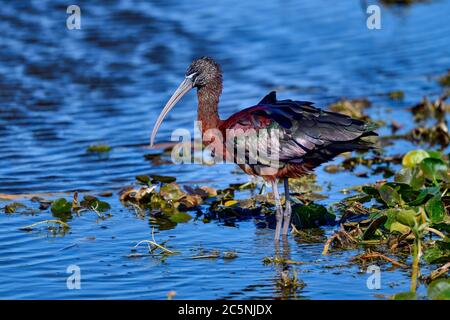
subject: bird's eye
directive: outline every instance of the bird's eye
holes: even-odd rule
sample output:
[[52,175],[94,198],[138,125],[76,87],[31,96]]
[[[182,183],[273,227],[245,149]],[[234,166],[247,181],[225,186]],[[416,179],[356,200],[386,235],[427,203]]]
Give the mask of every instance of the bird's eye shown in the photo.
[[196,86],[198,72],[194,72],[186,76],[186,78],[191,80],[193,82],[193,86]]
[[197,72],[193,72],[195,73],[192,73],[187,76],[186,77],[186,78],[193,79],[197,74]]

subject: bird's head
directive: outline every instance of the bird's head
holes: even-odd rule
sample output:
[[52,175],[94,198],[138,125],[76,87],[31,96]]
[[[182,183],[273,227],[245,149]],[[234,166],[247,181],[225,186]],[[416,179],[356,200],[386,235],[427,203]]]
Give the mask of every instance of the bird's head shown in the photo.
[[193,61],[186,71],[185,78],[192,80],[192,86],[199,89],[207,85],[216,81],[217,79],[222,77],[220,66],[210,57],[203,57]]
[[185,94],[195,87],[199,90],[209,85],[221,84],[222,75],[220,67],[211,57],[203,57],[193,61],[188,68],[185,74],[185,78],[168,101],[160,114],[156,122],[151,135],[151,145],[152,147],[158,130],[165,117],[168,113]]

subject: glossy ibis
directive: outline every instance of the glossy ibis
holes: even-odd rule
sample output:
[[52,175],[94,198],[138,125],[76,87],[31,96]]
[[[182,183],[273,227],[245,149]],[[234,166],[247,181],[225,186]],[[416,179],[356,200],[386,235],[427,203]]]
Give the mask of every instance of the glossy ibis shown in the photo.
[[[289,192],[289,178],[295,178],[309,173],[316,167],[341,153],[356,150],[367,150],[371,148],[371,143],[361,138],[368,136],[378,135],[365,122],[337,113],[325,111],[313,106],[313,102],[286,100],[277,100],[275,92],[271,92],[257,104],[234,114],[226,120],[220,120],[218,110],[219,99],[222,92],[222,74],[220,66],[212,59],[207,56],[194,61],[188,68],[183,81],[169,100],[158,117],[151,136],[151,146],[153,144],[156,134],[165,116],[186,93],[193,88],[197,88],[198,106],[198,116],[203,134],[209,130],[214,129],[225,137],[227,131],[235,129],[246,131],[278,130],[277,141],[269,143],[273,153],[275,150],[279,160],[275,170],[266,170],[268,165],[265,161],[249,161],[242,163],[235,161],[247,174],[261,176],[272,185],[276,203],[276,221],[275,240],[279,241],[280,233],[287,235],[290,224],[291,214],[291,208]],[[278,182],[281,178],[284,182],[285,194],[285,210],[283,211],[278,190]],[[221,140],[222,154],[235,154],[236,149],[230,150],[224,139]],[[258,145],[260,140],[252,140],[253,146],[259,149],[267,146]],[[244,152],[248,152],[248,144]]]

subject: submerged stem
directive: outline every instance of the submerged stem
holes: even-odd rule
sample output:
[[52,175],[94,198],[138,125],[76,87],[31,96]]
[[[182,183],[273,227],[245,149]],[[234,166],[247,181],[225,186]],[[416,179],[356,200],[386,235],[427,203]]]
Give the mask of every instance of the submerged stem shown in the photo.
[[421,243],[420,238],[417,234],[414,242],[413,253],[413,262],[412,267],[411,284],[410,291],[414,293],[416,292],[418,275],[419,273],[419,263],[421,256]]

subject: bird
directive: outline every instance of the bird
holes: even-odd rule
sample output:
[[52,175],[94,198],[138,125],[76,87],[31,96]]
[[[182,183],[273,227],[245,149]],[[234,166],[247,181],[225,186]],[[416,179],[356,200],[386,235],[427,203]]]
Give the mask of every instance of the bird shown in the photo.
[[[205,56],[195,60],[188,67],[183,80],[166,104],[156,120],[150,139],[150,145],[153,146],[158,129],[166,116],[182,97],[196,87],[198,103],[197,119],[201,125],[202,135],[211,130],[219,136],[202,143],[208,147],[212,142],[222,146],[213,150],[221,156],[232,156],[232,160],[247,174],[261,177],[271,186],[275,200],[276,214],[276,223],[274,239],[277,243],[281,236],[286,239],[291,223],[292,208],[289,187],[289,178],[297,178],[312,173],[314,169],[342,153],[357,150],[366,151],[373,148],[373,141],[363,138],[377,135],[374,126],[366,122],[340,113],[322,110],[309,101],[278,100],[275,91],[270,92],[257,104],[241,110],[224,120],[220,119],[218,110],[223,84],[223,78],[220,65],[210,57]],[[226,141],[227,133],[236,129],[240,135],[250,132],[248,142],[243,149],[243,154],[236,156],[236,145]],[[278,161],[270,162],[267,157],[254,157],[254,150],[267,149],[276,156]],[[279,182],[284,182],[285,209],[283,210],[278,186]],[[256,139],[260,136],[268,136],[268,130],[278,133],[267,139]]]

